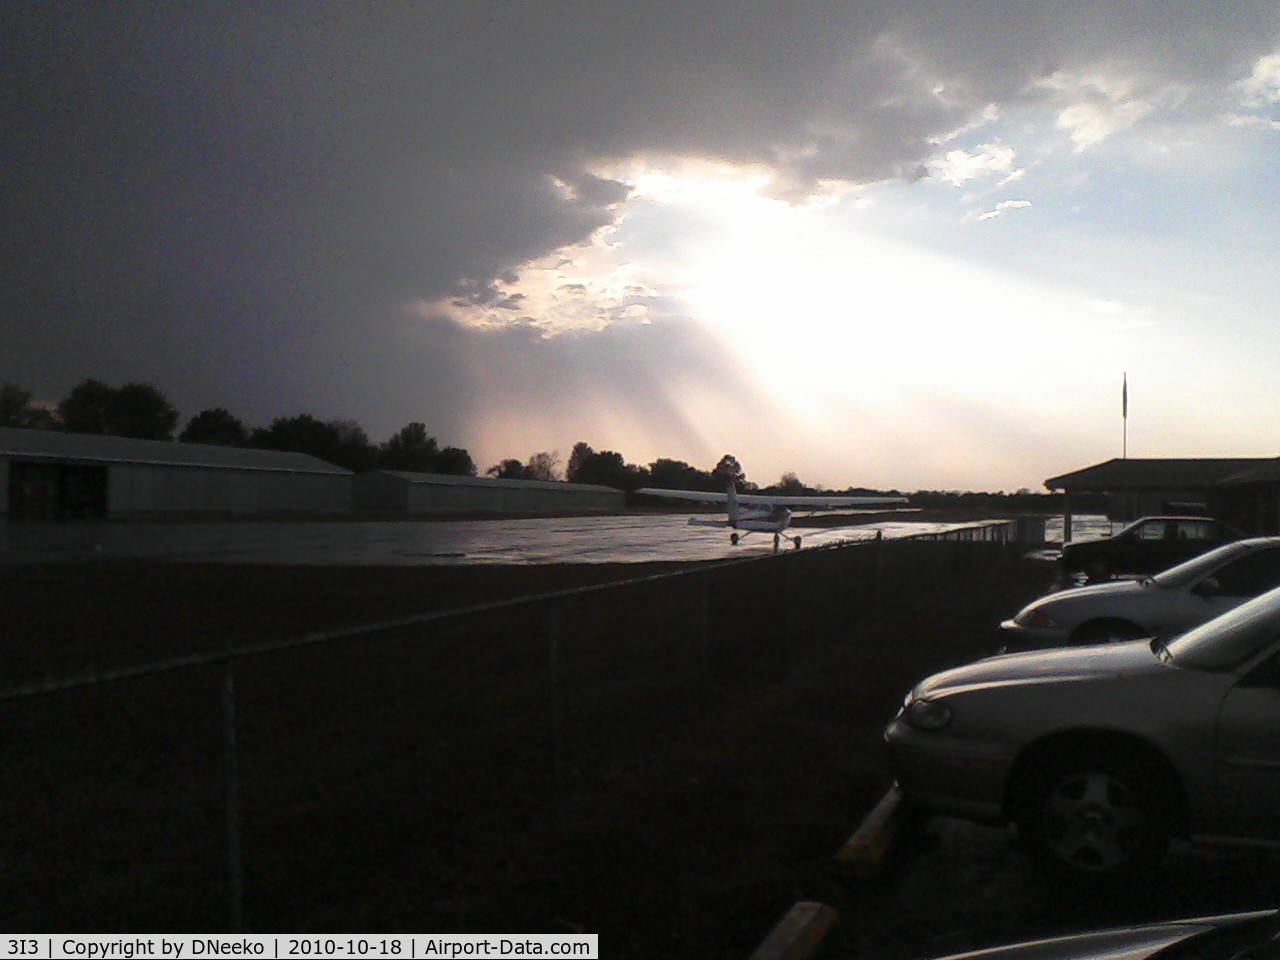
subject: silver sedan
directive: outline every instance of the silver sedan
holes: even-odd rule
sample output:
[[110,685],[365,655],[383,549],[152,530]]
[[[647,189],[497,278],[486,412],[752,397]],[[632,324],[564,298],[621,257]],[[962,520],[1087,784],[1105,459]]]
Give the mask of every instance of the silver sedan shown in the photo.
[[1278,588],[1168,642],[1141,640],[1087,648],[1056,649],[992,657],[931,676],[918,684],[886,731],[891,767],[906,801],[917,808],[980,821],[1015,822],[1031,854],[1050,871],[1066,877],[1104,881],[1128,876],[1155,864],[1171,837],[1280,846],[1280,592]]
[[1069,645],[1084,645],[1146,637],[1171,637],[1206,621],[1280,585],[1280,536],[1239,541],[1214,549],[1150,577],[1068,589],[1035,600],[1000,627],[1006,652]]

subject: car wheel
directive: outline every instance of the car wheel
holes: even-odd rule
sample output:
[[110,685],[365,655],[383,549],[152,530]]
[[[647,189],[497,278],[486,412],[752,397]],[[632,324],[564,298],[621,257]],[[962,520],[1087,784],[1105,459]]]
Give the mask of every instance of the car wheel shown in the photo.
[[1169,826],[1158,801],[1160,785],[1166,781],[1153,765],[1122,753],[1075,752],[1047,760],[1030,774],[1017,817],[1019,831],[1033,858],[1051,874],[1070,881],[1111,882],[1148,872],[1159,862],[1168,844]]
[[1091,645],[1120,642],[1139,639],[1149,634],[1130,622],[1115,620],[1108,621],[1096,621],[1084,624],[1071,634],[1070,641],[1072,645]]

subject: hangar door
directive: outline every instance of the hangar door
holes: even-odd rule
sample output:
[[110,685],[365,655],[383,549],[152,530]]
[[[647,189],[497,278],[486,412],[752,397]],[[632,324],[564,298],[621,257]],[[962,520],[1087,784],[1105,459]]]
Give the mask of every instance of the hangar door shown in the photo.
[[9,462],[8,515],[11,520],[45,520],[102,518],[106,516],[107,470],[106,466],[95,466]]

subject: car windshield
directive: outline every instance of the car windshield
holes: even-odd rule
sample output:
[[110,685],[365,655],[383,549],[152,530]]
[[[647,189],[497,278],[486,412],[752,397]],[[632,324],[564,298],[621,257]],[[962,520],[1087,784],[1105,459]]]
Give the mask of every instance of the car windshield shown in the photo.
[[1152,576],[1150,580],[1160,587],[1176,587],[1195,581],[1212,572],[1223,563],[1226,558],[1244,549],[1237,543],[1222,546],[1191,558]]
[[1252,658],[1280,638],[1280,588],[1276,588],[1184,634],[1167,644],[1165,649],[1170,660],[1179,667],[1209,671],[1230,670]]

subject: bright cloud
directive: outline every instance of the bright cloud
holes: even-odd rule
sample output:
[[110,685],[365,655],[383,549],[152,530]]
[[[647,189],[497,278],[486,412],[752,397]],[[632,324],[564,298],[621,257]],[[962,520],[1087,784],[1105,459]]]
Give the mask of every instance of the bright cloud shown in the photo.
[[1134,95],[1132,82],[1120,77],[1098,73],[1079,74],[1059,70],[1039,85],[1068,103],[1057,115],[1057,127],[1068,131],[1079,152],[1119,132],[1133,127],[1154,113],[1156,107],[1150,102]]
[[958,187],[981,176],[1013,172],[1016,153],[1011,147],[997,143],[988,143],[979,147],[973,152],[957,149],[950,150],[942,158],[930,161],[929,167],[937,172],[939,178]]
[[1025,200],[1007,200],[998,202],[995,208],[977,215],[976,219],[982,221],[994,219],[1000,216],[1009,210],[1030,208],[1032,205],[1031,201]]
[[1260,58],[1255,64],[1250,77],[1238,84],[1247,105],[1253,107],[1280,104],[1280,51]]

